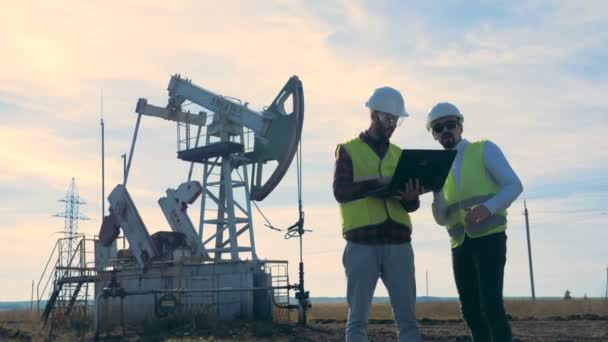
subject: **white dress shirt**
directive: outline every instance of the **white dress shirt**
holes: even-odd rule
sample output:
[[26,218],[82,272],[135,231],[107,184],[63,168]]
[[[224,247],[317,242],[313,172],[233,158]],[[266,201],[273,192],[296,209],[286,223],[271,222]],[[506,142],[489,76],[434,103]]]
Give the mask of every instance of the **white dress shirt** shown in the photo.
[[[490,141],[486,141],[483,147],[483,159],[485,168],[488,174],[491,178],[500,188],[498,193],[483,204],[489,210],[491,215],[497,212],[508,208],[516,198],[520,195],[523,190],[521,182],[509,164],[504,155],[497,145]],[[462,164],[465,147],[469,143],[466,139],[462,139],[454,148],[457,152],[455,159],[451,167],[451,171],[457,188],[459,191]],[[434,192],[434,200],[432,204],[433,215],[437,224],[444,226],[446,223],[446,206],[443,191]]]

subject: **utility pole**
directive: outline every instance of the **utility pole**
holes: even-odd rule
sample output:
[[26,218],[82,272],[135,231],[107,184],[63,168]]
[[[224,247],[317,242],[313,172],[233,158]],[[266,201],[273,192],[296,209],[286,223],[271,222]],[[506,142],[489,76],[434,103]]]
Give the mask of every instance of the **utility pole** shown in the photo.
[[105,155],[105,140],[104,131],[103,108],[103,88],[101,94],[100,115],[101,137],[101,162],[102,166],[101,185],[102,189],[101,190],[101,220],[103,220],[105,213]]
[[31,295],[31,301],[30,312],[33,312],[33,306],[34,300],[33,302],[34,290],[34,280],[32,280]]
[[524,199],[524,212],[526,228],[527,242],[528,253],[529,259],[529,264],[530,278],[531,286],[532,300],[535,301],[535,288],[534,284],[533,267],[531,249],[530,235],[529,220],[528,210],[526,205],[526,201]]
[[606,269],[606,283],[605,298],[608,299],[608,266]]

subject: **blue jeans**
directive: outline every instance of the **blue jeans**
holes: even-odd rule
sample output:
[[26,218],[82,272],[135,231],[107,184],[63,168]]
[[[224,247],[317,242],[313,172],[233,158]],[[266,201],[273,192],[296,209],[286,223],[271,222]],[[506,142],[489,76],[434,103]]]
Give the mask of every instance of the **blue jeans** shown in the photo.
[[354,243],[348,240],[343,255],[343,263],[347,279],[347,300],[349,308],[346,330],[346,342],[353,342],[368,341],[367,330],[368,320],[373,294],[379,277],[381,278],[388,291],[394,316],[398,329],[399,342],[421,341],[416,321],[415,303],[416,299],[416,289],[414,263],[414,255],[411,243],[370,245]]

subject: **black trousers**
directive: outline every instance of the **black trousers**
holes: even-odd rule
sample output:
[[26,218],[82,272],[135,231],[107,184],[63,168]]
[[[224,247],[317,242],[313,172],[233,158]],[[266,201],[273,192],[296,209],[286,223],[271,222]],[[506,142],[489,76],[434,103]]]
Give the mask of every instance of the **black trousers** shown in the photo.
[[465,237],[465,241],[459,246],[452,249],[452,256],[453,270],[460,301],[462,315],[471,332],[472,337],[475,342],[500,342],[512,340],[511,327],[506,315],[503,302],[503,287],[504,269],[506,261],[506,245],[507,235],[502,232],[478,238]]

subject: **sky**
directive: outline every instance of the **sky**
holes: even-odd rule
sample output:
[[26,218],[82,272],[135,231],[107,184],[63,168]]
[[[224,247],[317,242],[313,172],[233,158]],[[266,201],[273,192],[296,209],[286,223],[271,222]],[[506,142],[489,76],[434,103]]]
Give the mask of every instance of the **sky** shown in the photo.
[[[257,110],[267,106],[291,75],[298,75],[303,83],[306,107],[302,139],[303,157],[303,202],[307,227],[313,231],[304,236],[305,281],[313,297],[345,295],[345,278],[341,260],[343,244],[338,206],[331,192],[335,146],[354,137],[369,125],[369,111],[363,105],[374,88],[387,85],[401,90],[410,116],[393,135],[392,142],[404,148],[441,148],[424,127],[427,113],[436,102],[450,101],[458,106],[465,116],[464,135],[468,140],[489,139],[499,146],[524,184],[524,193],[510,206],[505,296],[530,296],[530,284],[523,209],[525,199],[529,210],[536,296],[561,296],[568,288],[574,296],[604,296],[608,269],[608,143],[604,138],[608,127],[608,66],[608,4],[602,1],[411,1],[125,1],[117,2],[95,1],[11,2],[0,14],[0,301],[29,300],[32,280],[38,280],[64,222],[52,216],[65,210],[61,202],[73,176],[84,204],[79,211],[91,219],[80,222],[79,231],[91,236],[98,233],[101,222],[100,99],[102,91],[106,141],[106,195],[122,178],[122,154],[129,151],[135,125],[135,104],[140,96],[157,105],[166,104],[168,80],[177,73],[216,93],[241,99]],[[187,179],[188,164],[177,159],[176,124],[147,116],[142,120],[127,186],[150,232],[169,229],[156,200]],[[433,221],[430,206],[432,198],[429,194],[421,196],[422,206],[412,216],[418,295],[426,295],[425,274],[428,270],[428,296],[456,296],[447,232]],[[298,241],[284,240],[283,233],[268,230],[258,212],[253,212],[257,254],[262,258],[290,261],[290,283],[297,281]],[[281,184],[260,206],[273,225],[285,228],[297,220],[297,191],[294,165]],[[375,295],[387,295],[380,282]]]

